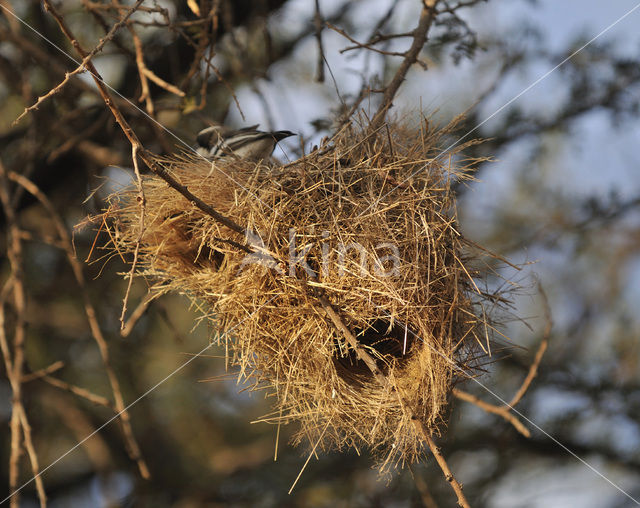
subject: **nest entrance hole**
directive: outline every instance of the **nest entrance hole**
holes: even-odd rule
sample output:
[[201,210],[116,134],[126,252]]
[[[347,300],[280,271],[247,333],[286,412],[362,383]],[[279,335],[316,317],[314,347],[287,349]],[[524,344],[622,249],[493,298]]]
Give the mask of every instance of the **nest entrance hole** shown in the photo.
[[[391,365],[406,362],[410,357],[410,352],[418,337],[404,324],[395,322],[392,327],[390,321],[383,319],[376,319],[367,328],[353,329],[354,333],[358,342],[374,359],[378,368],[384,373],[388,371]],[[338,372],[345,380],[351,380],[355,377],[372,377],[372,373],[363,360],[359,359],[355,350],[351,347],[345,348],[343,343],[339,343],[337,338],[334,359]]]

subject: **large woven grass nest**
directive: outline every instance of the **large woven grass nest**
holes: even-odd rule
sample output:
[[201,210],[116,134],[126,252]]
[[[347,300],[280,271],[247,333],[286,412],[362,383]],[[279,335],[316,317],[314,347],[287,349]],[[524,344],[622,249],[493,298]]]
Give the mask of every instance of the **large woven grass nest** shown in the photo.
[[[262,420],[276,424],[298,422],[294,442],[318,449],[368,448],[376,452],[384,468],[420,459],[425,443],[413,421],[418,418],[431,435],[438,434],[447,417],[452,388],[457,379],[472,373],[475,358],[487,340],[487,316],[479,310],[485,297],[475,285],[484,275],[471,268],[478,263],[457,230],[455,199],[450,186],[470,178],[475,161],[463,159],[462,146],[439,158],[450,128],[434,130],[425,121],[417,131],[393,124],[373,133],[354,127],[345,128],[329,142],[299,160],[285,165],[234,160],[212,163],[184,155],[157,161],[196,196],[248,231],[245,238],[213,219],[155,176],[143,177],[145,204],[141,207],[135,185],[112,197],[109,211],[112,246],[121,253],[133,253],[139,241],[138,275],[147,278],[153,293],[176,291],[193,297],[214,325],[215,339],[226,348],[229,363],[254,390],[263,390],[273,397],[273,411]],[[329,301],[339,319],[375,363],[386,382],[381,384],[319,301]],[[290,262],[306,250],[306,266]],[[251,254],[237,244],[250,246]],[[143,211],[145,229],[140,230]]]

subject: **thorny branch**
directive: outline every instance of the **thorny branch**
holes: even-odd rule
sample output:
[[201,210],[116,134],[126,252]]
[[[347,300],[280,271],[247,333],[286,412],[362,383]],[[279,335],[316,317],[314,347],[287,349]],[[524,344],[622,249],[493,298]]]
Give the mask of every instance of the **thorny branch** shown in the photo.
[[[129,18],[140,6],[144,0],[137,0],[136,4],[129,8],[127,12],[119,22],[114,25],[108,34],[104,36],[96,47],[90,53],[82,52],[83,61],[75,70],[65,73],[65,77],[63,81],[43,96],[39,97],[35,104],[25,109],[22,114],[15,119],[13,123],[17,123],[30,111],[37,110],[44,101],[61,91],[74,75],[83,72],[90,65],[94,70],[95,68],[90,60],[101,51],[105,44],[112,39],[122,26],[124,26]],[[79,53],[80,45],[78,41],[64,23],[60,24],[62,17],[53,8],[49,0],[44,0],[44,9],[52,13],[55,11],[54,16],[58,22],[64,34]]]

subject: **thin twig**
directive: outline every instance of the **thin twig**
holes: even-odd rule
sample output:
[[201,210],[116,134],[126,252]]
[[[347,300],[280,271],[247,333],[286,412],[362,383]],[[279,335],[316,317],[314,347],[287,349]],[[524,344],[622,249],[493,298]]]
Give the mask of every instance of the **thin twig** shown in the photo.
[[153,117],[155,113],[154,108],[153,100],[152,100],[148,84],[148,80],[144,71],[146,67],[144,63],[142,44],[137,34],[131,26],[130,24],[128,27],[134,41],[135,55],[136,55],[135,59],[138,70],[138,74],[140,79],[141,93],[138,99],[139,102],[144,101],[146,110],[149,115]]
[[[119,22],[115,24],[109,32],[101,39],[96,47],[91,52],[83,54],[83,60],[77,68],[70,72],[66,72],[63,81],[43,96],[38,97],[37,101],[33,105],[26,108],[12,123],[14,125],[20,121],[23,117],[31,111],[38,109],[43,102],[62,90],[74,75],[82,72],[86,69],[93,66],[91,60],[104,46],[108,42],[113,38],[118,30],[126,23],[129,18],[138,8],[142,4],[144,0],[137,0],[136,4],[130,7],[128,11]],[[80,47],[79,43],[66,26],[62,21],[61,15],[54,10],[49,0],[44,0],[44,6],[45,10],[51,13],[55,12],[54,16],[63,30],[63,32],[76,50]]]
[[445,7],[439,8],[437,12],[438,14],[447,12],[453,14],[459,9],[472,6],[481,2],[486,2],[489,0],[468,0],[464,1],[460,1],[455,5],[450,8],[445,1]]
[[419,420],[414,420],[414,425],[422,434],[438,464],[445,475],[445,479],[449,482],[457,497],[458,505],[464,508],[471,508],[463,493],[462,488],[453,475],[444,457],[430,435],[425,431],[423,423]]
[[31,381],[39,379],[45,376],[55,372],[59,370],[64,367],[64,362],[60,361],[57,361],[52,364],[46,367],[22,376],[22,383],[27,383]]
[[[19,495],[16,490],[19,474],[23,443],[30,460],[31,469],[36,479],[36,487],[41,508],[46,507],[46,496],[42,479],[38,476],[39,465],[32,439],[31,429],[24,408],[22,397],[22,388],[25,357],[26,323],[26,308],[27,304],[24,283],[23,257],[20,231],[14,209],[10,199],[8,174],[0,160],[0,199],[7,223],[7,254],[11,268],[11,275],[5,287],[7,291],[0,302],[0,346],[4,359],[6,372],[12,391],[12,411],[10,423],[11,435],[11,449],[9,461],[9,484],[10,492],[15,493],[11,498],[11,507],[19,507]],[[13,295],[15,319],[13,337],[13,356],[6,336],[4,306],[9,287]]]
[[324,82],[325,77],[324,68],[325,57],[322,39],[322,31],[324,27],[324,20],[321,13],[319,0],[315,0],[315,11],[314,20],[315,36],[318,48],[318,58],[316,80],[318,82]]
[[[18,479],[19,465],[21,452],[19,418],[16,408],[21,399],[21,384],[22,366],[19,371],[20,375],[19,379],[15,379],[15,370],[16,360],[20,360],[17,349],[12,356],[5,330],[5,317],[4,309],[5,301],[0,302],[0,348],[2,352],[6,371],[12,390],[12,414],[10,423],[11,439],[11,450],[9,460],[9,493],[15,492],[11,502],[11,508],[17,508],[19,504],[19,492],[16,491]],[[14,220],[13,210],[10,206],[9,196],[6,187],[6,176],[4,172],[4,167],[0,165],[1,172],[0,177],[0,197],[8,224],[7,233],[7,253],[11,265],[15,264],[15,239],[11,238],[13,229],[12,224]],[[12,272],[11,279],[7,281],[3,293],[5,297],[9,295],[10,287],[16,295],[15,284],[21,284],[21,277],[17,272],[16,267],[12,266]],[[18,334],[18,323],[16,323],[15,334]]]
[[92,403],[98,405],[108,408],[116,412],[116,410],[113,404],[106,398],[91,392],[83,388],[71,384],[56,378],[49,375],[42,376],[42,380],[55,387],[69,392],[87,400]]
[[47,500],[43,482],[40,473],[40,468],[38,458],[33,441],[31,429],[23,404],[19,402],[16,406],[24,437],[24,445],[28,455],[32,474],[36,480],[36,488],[41,508],[46,508]]
[[[400,56],[405,57],[407,53],[403,52],[389,51],[373,47],[371,42],[366,43],[362,43],[358,41],[351,36],[345,31],[330,23],[327,23],[327,27],[341,35],[346,38],[350,41],[354,43],[354,46],[350,46],[339,51],[343,53],[357,49],[364,49],[378,53],[387,56]],[[378,41],[385,40],[383,39],[378,39]]]
[[133,281],[137,265],[141,242],[145,231],[146,199],[144,191],[143,183],[138,164],[138,145],[132,144],[132,159],[138,187],[138,194],[137,198],[140,208],[139,229],[135,247],[133,259],[129,273],[129,278],[127,288],[123,300],[123,304],[120,319],[121,326],[120,328],[121,334],[125,327],[125,320],[127,304]]
[[14,372],[12,359],[5,328],[5,321],[4,302],[0,302],[0,350],[2,353],[8,379],[12,388],[13,395],[12,410],[12,416],[10,425],[11,433],[11,450],[9,460],[9,492],[12,493],[11,502],[11,508],[19,508],[19,491],[16,490],[18,478],[19,466],[19,459],[21,454],[20,439],[20,429],[17,423],[19,420],[19,415],[17,408],[20,403],[16,398],[16,392],[20,393],[21,384],[15,380],[13,373]]
[[514,426],[514,428],[524,436],[528,438],[531,435],[529,430],[524,425],[511,411],[511,407],[507,406],[498,406],[484,401],[474,395],[454,387],[452,394],[457,398],[473,404],[487,412],[498,415]]
[[137,463],[139,471],[143,478],[150,478],[150,473],[142,456],[131,426],[129,414],[126,410],[118,379],[111,365],[108,346],[97,319],[97,313],[88,294],[82,267],[75,254],[70,236],[62,220],[48,198],[33,182],[18,174],[9,172],[9,179],[19,184],[35,197],[45,208],[53,221],[62,242],[66,256],[82,294],[85,312],[93,338],[98,346],[111,388],[113,393],[116,411],[120,414],[120,423],[130,457]]
[[152,302],[158,295],[153,293],[148,293],[141,301],[136,308],[131,314],[129,318],[121,329],[120,333],[121,337],[125,338],[128,337],[138,321],[146,312]]

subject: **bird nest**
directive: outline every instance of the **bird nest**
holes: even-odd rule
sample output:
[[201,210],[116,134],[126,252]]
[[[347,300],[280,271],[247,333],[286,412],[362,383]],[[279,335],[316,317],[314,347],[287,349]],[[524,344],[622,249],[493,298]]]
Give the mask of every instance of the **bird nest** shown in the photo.
[[142,206],[137,187],[128,188],[111,198],[109,211],[112,247],[121,253],[138,253],[137,273],[152,282],[152,293],[175,291],[194,297],[214,325],[216,341],[225,347],[229,364],[236,367],[242,381],[273,396],[273,411],[261,420],[276,424],[299,422],[293,441],[322,449],[368,448],[375,451],[385,467],[418,460],[424,451],[425,435],[438,434],[447,417],[447,406],[456,380],[471,373],[476,355],[487,341],[487,316],[478,310],[486,297],[475,285],[484,275],[473,267],[479,255],[467,246],[457,229],[455,199],[450,187],[470,178],[475,161],[462,158],[459,147],[442,158],[441,150],[450,128],[434,130],[425,122],[417,133],[394,124],[374,133],[349,127],[306,157],[282,166],[236,159],[212,163],[186,155],[158,159],[158,164],[195,195],[246,230],[244,237],[194,205],[155,175],[142,178],[145,199]]

